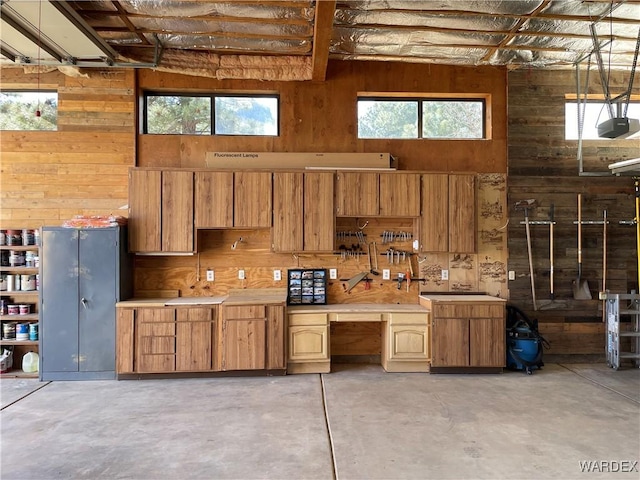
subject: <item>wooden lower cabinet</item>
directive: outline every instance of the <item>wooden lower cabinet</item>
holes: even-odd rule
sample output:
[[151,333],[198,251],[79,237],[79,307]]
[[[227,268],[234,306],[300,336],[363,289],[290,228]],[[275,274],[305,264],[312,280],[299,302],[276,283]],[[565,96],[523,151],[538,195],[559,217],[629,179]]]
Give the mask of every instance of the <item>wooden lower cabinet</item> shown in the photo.
[[329,320],[327,314],[306,313],[288,314],[288,373],[328,373],[330,369],[329,334]]
[[218,370],[216,359],[216,337],[217,307],[189,308],[142,307],[138,308],[119,308],[117,318],[116,368],[118,374],[141,373],[203,372]]
[[429,315],[425,313],[390,313],[385,316],[386,320],[383,324],[382,335],[382,367],[389,372],[428,372],[430,356],[429,321]]
[[497,301],[493,303],[486,301],[477,304],[436,302],[432,306],[432,372],[454,368],[471,369],[481,369],[491,371],[501,371],[505,364],[505,316],[504,301]]
[[284,338],[284,306],[276,305],[223,305],[221,313],[221,370],[225,371],[240,370],[285,370],[286,362]]

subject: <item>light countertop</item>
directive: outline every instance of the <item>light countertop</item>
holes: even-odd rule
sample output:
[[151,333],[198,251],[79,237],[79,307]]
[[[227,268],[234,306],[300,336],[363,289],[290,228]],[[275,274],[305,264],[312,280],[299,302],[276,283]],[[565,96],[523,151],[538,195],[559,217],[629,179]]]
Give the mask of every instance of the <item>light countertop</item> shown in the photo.
[[422,313],[427,312],[426,308],[418,304],[338,304],[320,305],[288,306],[287,313],[417,313]]

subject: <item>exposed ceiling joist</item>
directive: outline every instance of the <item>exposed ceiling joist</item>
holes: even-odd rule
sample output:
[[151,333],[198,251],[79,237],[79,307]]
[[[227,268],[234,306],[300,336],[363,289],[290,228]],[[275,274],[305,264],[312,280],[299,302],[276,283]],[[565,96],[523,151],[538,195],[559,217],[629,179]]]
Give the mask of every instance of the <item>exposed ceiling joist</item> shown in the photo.
[[313,44],[312,59],[312,80],[317,81],[324,81],[326,77],[326,71],[328,62],[330,45],[332,34],[332,29],[336,3],[336,0],[326,0],[316,3]]

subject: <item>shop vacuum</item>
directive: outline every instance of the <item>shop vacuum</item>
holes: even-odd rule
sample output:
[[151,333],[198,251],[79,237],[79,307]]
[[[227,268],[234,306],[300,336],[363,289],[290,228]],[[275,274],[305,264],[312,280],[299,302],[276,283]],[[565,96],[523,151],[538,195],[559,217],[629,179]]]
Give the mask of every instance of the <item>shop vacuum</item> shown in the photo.
[[537,320],[532,320],[523,312],[518,307],[511,305],[506,305],[507,314],[506,325],[506,365],[508,369],[522,371],[531,375],[535,369],[541,368],[544,364],[542,359],[544,348],[549,348],[549,342],[542,337],[538,331]]

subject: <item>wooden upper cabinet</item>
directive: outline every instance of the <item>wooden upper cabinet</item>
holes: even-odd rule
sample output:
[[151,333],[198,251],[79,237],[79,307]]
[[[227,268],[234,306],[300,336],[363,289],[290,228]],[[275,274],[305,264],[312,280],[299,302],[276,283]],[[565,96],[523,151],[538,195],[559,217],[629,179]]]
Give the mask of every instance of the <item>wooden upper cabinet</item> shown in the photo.
[[422,177],[422,207],[421,230],[421,242],[423,251],[432,252],[448,252],[448,225],[449,191],[448,174],[424,174]]
[[272,236],[273,250],[277,252],[290,252],[303,250],[303,173],[275,172],[273,178],[273,223]]
[[272,172],[234,172],[234,227],[271,227],[272,213]]
[[379,216],[379,174],[368,172],[339,172],[336,178],[336,212],[338,216]]
[[416,217],[420,216],[420,175],[412,173],[379,173],[379,215],[384,216],[409,217]]
[[335,222],[334,211],[334,174],[327,172],[304,173],[304,251],[330,251],[334,249]]
[[173,252],[194,252],[194,175],[192,171],[162,171],[162,251]]
[[475,240],[476,224],[476,213],[475,176],[471,174],[450,174],[449,180],[449,252],[464,253],[471,253],[475,252],[476,244]]
[[233,227],[233,220],[234,176],[233,172],[219,172],[199,171],[195,173],[195,224],[196,228],[228,228]]
[[133,252],[194,252],[193,200],[193,171],[171,171],[134,169],[130,171],[129,194],[129,250]]
[[129,171],[129,252],[161,252],[161,194],[162,174],[160,170],[134,170]]

